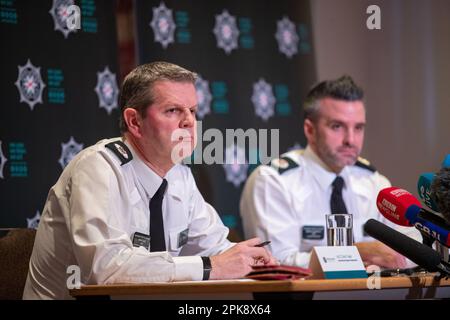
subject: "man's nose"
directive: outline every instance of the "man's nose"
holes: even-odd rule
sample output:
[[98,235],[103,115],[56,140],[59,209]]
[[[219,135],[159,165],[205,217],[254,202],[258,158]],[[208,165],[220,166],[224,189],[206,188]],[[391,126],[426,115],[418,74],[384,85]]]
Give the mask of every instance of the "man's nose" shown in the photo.
[[180,124],[180,127],[183,128],[188,128],[193,127],[195,120],[195,113],[192,113],[191,110],[187,110],[184,112],[184,116]]
[[347,145],[352,145],[354,144],[355,134],[353,130],[352,129],[348,129],[350,130],[347,130],[344,138],[344,144]]

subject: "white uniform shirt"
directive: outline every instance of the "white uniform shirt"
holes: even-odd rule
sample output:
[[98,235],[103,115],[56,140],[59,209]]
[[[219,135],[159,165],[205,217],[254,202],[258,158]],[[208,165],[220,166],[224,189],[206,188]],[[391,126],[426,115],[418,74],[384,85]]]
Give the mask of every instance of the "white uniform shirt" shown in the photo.
[[134,247],[131,238],[135,231],[148,235],[150,222],[149,201],[162,183],[162,179],[141,161],[130,145],[127,144],[133,156],[132,160],[123,164],[117,155],[104,146],[108,143],[119,139],[115,139],[103,140],[79,153],[69,164],[57,182],[50,190],[37,232],[23,297],[27,299],[70,299],[66,283],[69,276],[67,269],[70,265],[80,266],[81,284],[131,283],[160,282],[187,280],[201,280],[203,276],[203,263],[200,256],[210,256],[224,251],[234,245],[227,240],[228,230],[222,223],[215,209],[205,202],[198,190],[189,167],[181,165],[174,166],[165,177],[168,183],[162,206],[165,234],[166,252],[150,252],[143,247]]
[[[258,167],[251,175],[247,181],[241,198],[240,209],[244,230],[246,238],[257,236],[264,240],[271,240],[269,247],[275,257],[283,264],[309,267],[310,253],[314,246],[327,246],[325,214],[330,214],[330,199],[332,191],[332,183],[336,176],[308,146],[305,150],[297,150],[286,153],[282,156],[291,159],[289,164],[285,159],[273,160],[271,166],[263,165]],[[345,185],[342,192],[347,211],[353,215],[353,232],[355,242],[375,240],[363,233],[363,225],[368,219],[373,218],[393,226],[379,212],[376,206],[376,200],[379,190],[390,186],[390,182],[383,175],[365,168],[354,165],[345,167],[339,175],[344,179]],[[277,165],[284,170],[277,171]]]

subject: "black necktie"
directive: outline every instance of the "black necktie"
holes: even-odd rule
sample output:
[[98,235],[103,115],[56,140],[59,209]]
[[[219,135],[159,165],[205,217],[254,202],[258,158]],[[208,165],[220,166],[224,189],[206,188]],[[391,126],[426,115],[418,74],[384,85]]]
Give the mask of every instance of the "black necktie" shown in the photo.
[[339,176],[338,175],[332,183],[333,189],[330,201],[331,214],[340,214],[344,213],[344,214],[348,213],[344,202],[342,196],[342,189],[344,185],[344,181],[342,177]]
[[163,179],[163,182],[150,201],[149,207],[150,207],[150,252],[161,251],[165,251],[166,249],[165,242],[164,227],[162,211],[162,204],[164,195],[167,185],[167,180]]

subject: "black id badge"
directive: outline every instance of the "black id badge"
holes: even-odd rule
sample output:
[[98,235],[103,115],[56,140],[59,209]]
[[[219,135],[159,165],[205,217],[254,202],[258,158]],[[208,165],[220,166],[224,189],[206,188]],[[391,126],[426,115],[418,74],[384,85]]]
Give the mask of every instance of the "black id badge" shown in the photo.
[[139,247],[141,246],[148,250],[150,249],[150,236],[139,232],[135,232],[132,237],[132,242],[134,247]]

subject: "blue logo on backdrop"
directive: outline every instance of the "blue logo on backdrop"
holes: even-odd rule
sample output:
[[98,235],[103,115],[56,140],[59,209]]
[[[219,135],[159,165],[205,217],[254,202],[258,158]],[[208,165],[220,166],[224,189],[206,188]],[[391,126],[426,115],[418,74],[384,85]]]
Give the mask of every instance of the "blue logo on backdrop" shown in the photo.
[[17,80],[15,84],[19,91],[20,97],[20,102],[24,102],[28,104],[32,111],[36,103],[43,103],[42,98],[42,94],[45,87],[46,86],[42,80],[40,72],[40,67],[35,67],[31,62],[29,58],[25,66],[18,66],[18,76]]
[[253,84],[253,93],[251,99],[255,109],[255,114],[260,117],[266,122],[274,113],[274,106],[276,102],[274,95],[273,96],[272,86],[263,79],[260,79],[259,81]]
[[62,32],[66,39],[71,32],[76,32],[76,28],[69,28],[68,24],[69,12],[68,8],[72,5],[74,5],[74,0],[53,0],[52,6],[49,12],[54,20],[54,30]]
[[227,181],[230,182],[237,188],[239,187],[241,183],[245,181],[247,177],[248,163],[245,157],[245,149],[241,147],[235,143],[235,144],[228,146],[225,151],[225,164],[222,165],[225,171]]
[[279,51],[284,54],[289,58],[298,53],[298,43],[299,39],[296,31],[295,24],[286,17],[282,17],[284,18],[278,21],[277,22],[277,31],[275,37],[278,42]]
[[0,3],[0,22],[3,23],[12,24],[16,24],[18,23],[18,19],[17,10],[15,6],[14,7],[15,1],[13,0],[1,0]]
[[238,48],[238,43],[239,31],[236,24],[236,18],[230,15],[226,9],[219,15],[215,15],[215,26],[213,30],[216,37],[217,43],[217,47],[223,49],[228,55],[233,50]]
[[110,71],[106,66],[103,72],[97,72],[97,84],[95,88],[95,93],[96,91],[99,101],[99,108],[105,108],[108,114],[112,114],[111,113],[113,109],[117,108],[118,104],[117,99],[118,101],[118,94],[119,92],[116,79],[116,75]]
[[155,42],[160,42],[165,50],[168,45],[174,41],[174,32],[176,28],[175,23],[173,19],[172,10],[168,9],[162,1],[159,6],[153,8],[153,16],[152,20],[150,24],[153,30],[155,38]]
[[204,118],[203,117],[211,112],[211,108],[210,108],[212,97],[209,87],[209,81],[205,80],[199,75],[197,79],[195,84],[197,97],[198,101],[197,117],[200,119]]
[[10,177],[28,177],[28,165],[25,160],[25,156],[27,152],[25,146],[24,142],[11,142],[9,145]]
[[80,143],[77,143],[73,137],[71,136],[69,141],[66,143],[61,143],[61,155],[58,161],[62,168],[63,170],[67,165],[75,156],[77,154],[82,150],[84,145]]

